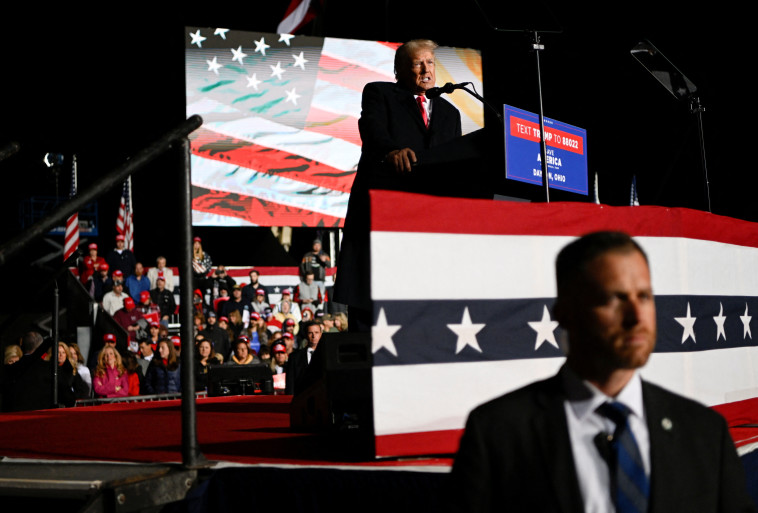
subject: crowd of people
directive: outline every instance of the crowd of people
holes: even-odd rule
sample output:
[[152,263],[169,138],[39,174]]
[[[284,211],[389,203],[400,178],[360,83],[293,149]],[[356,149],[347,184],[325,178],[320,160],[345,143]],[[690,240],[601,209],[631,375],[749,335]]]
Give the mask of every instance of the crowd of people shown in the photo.
[[[202,240],[196,236],[193,242],[193,266],[195,290],[193,296],[193,349],[195,353],[195,390],[207,390],[209,368],[214,365],[267,365],[272,371],[275,391],[292,393],[323,333],[346,331],[348,326],[345,310],[331,313],[324,277],[330,259],[321,249],[321,240],[314,241],[312,250],[304,256],[300,267],[301,283],[293,289],[284,289],[278,302],[269,302],[269,289],[260,282],[259,270],[250,270],[248,284],[241,284],[229,276],[224,265],[214,266],[211,256],[202,248]],[[77,399],[124,397],[152,394],[180,393],[181,389],[181,338],[170,333],[169,322],[178,312],[173,290],[175,285],[173,273],[161,255],[148,270],[124,245],[123,236],[117,236],[115,249],[104,258],[99,256],[97,243],[89,244],[87,256],[80,261],[79,277],[94,301],[124,329],[128,339],[126,347],[117,346],[116,333],[105,333],[101,341],[92,341],[89,358],[85,359],[77,343],[60,341],[58,351],[58,407],[73,406]],[[34,362],[34,379],[20,379],[33,359],[44,362],[50,358],[52,342],[44,343],[41,333],[29,332],[20,343],[5,347],[1,394],[3,412],[50,407],[51,367]],[[27,395],[30,388],[36,389],[31,399],[17,400],[18,395]]]

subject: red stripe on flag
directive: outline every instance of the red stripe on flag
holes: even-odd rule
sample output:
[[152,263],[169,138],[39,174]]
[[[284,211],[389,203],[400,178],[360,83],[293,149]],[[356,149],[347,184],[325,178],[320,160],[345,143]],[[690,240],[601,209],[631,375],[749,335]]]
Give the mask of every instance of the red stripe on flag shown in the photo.
[[324,81],[340,86],[349,88],[362,93],[365,84],[371,82],[379,81],[386,82],[390,78],[385,74],[375,72],[358,64],[350,63],[334,57],[327,56],[322,54],[319,63],[319,68],[318,79]]
[[306,121],[306,129],[310,132],[314,132],[340,139],[361,146],[362,144],[358,130],[358,119],[347,115],[341,115],[319,109],[311,106]]
[[356,171],[343,171],[333,167],[298,155],[256,144],[212,131],[201,127],[191,135],[192,154],[205,158],[224,162],[260,172],[281,176],[316,186],[349,193]]
[[196,211],[241,219],[255,225],[266,226],[274,225],[279,226],[342,227],[344,219],[300,208],[285,205],[235,193],[210,190],[194,186],[192,209]]
[[584,233],[600,230],[623,230],[631,236],[684,237],[758,248],[758,224],[690,209],[646,206],[620,207],[573,202],[560,202],[528,204],[517,202],[469,199],[454,199],[444,202],[433,196],[390,191],[371,190],[372,230],[394,232],[457,233],[492,235],[532,235],[536,233],[546,236],[576,236],[578,225]]
[[79,226],[78,213],[74,213],[67,219],[66,224],[64,243],[64,255],[63,257],[64,261],[71,257],[77,249],[79,244]]

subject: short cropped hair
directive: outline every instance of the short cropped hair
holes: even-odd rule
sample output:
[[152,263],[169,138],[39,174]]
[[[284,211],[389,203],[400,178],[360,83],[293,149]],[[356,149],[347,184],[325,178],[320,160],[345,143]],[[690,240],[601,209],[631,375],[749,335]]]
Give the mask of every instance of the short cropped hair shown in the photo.
[[559,253],[556,260],[556,275],[558,298],[566,296],[574,282],[587,271],[587,264],[596,258],[608,252],[616,252],[625,253],[638,251],[648,264],[648,259],[643,249],[628,234],[617,231],[600,231],[587,234],[575,240],[563,248]]
[[397,70],[406,62],[410,59],[410,54],[413,52],[424,49],[431,51],[433,53],[438,47],[437,43],[428,39],[414,39],[403,44],[396,50],[394,62],[394,72],[397,79]]

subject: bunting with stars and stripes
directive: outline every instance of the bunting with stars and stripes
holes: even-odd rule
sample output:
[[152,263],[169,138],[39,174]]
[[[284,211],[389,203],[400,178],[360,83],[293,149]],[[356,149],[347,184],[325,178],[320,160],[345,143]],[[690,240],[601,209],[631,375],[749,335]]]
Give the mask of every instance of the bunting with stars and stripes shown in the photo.
[[[65,228],[64,243],[64,250],[63,259],[65,263],[76,251],[79,245],[80,235],[79,221],[78,212],[75,212],[67,219]],[[77,195],[78,181],[77,164],[76,155],[74,155],[72,164],[71,187],[69,197],[71,199]]]
[[714,407],[754,397],[758,388],[758,334],[755,317],[758,312],[758,225],[689,209],[654,207],[614,207],[585,203],[531,204],[432,197],[385,191],[372,191],[372,290],[375,324],[372,330],[374,414],[377,456],[454,453],[468,413],[475,405],[555,373],[563,362],[564,334],[551,315],[555,294],[554,261],[559,250],[577,236],[596,230],[623,230],[635,237],[648,254],[656,299],[658,339],[654,354],[641,372],[645,379]]
[[[360,116],[362,90],[367,83],[377,81],[394,82],[394,53],[399,44],[393,43],[235,31],[226,29],[188,27],[186,50],[187,116],[198,114],[204,119],[203,127],[191,134],[192,158],[193,225],[214,226],[342,226],[361,149],[358,121]],[[436,50],[438,83],[469,81],[482,92],[481,57],[477,50],[443,47]],[[483,127],[483,107],[466,93],[459,91],[447,97],[461,111],[464,134]]]

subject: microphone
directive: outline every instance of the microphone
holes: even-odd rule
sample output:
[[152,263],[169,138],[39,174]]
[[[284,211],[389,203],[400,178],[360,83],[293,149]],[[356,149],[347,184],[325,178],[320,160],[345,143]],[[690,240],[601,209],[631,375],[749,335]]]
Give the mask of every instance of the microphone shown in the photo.
[[448,94],[452,93],[455,89],[464,89],[465,86],[471,84],[471,82],[465,82],[458,84],[453,84],[448,82],[444,86],[440,87],[434,87],[429,89],[426,93],[426,98],[432,99],[440,96],[444,93]]

